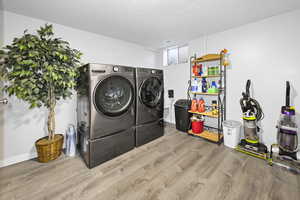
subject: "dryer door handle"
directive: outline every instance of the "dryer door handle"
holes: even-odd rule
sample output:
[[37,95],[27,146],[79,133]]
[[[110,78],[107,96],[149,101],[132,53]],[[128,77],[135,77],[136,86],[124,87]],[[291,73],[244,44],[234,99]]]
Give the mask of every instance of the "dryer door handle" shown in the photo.
[[135,111],[134,107],[131,107],[131,115],[134,116],[135,115]]

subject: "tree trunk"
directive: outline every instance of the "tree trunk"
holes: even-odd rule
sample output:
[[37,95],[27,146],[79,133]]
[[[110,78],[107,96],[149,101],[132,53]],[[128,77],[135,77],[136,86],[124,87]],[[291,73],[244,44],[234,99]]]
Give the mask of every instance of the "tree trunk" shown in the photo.
[[49,98],[49,105],[48,122],[47,121],[48,128],[48,139],[50,140],[54,139],[55,131],[55,107],[56,103],[53,86],[50,83],[49,92],[48,90]]

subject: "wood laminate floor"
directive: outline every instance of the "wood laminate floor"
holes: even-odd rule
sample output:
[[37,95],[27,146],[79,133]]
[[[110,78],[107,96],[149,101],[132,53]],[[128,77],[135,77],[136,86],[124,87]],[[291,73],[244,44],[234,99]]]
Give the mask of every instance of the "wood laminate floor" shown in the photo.
[[0,200],[24,199],[29,200],[52,199],[72,199],[108,200],[112,199],[145,200],[181,200],[186,199],[201,200],[223,199],[230,200],[240,199],[263,200],[267,199],[280,200],[300,200],[300,177],[278,168],[268,166],[264,161],[236,152],[228,148],[210,143],[201,139],[189,136],[170,127],[167,127],[165,136],[92,169],[88,169],[79,157],[69,158],[62,156],[57,160],[46,164],[42,164],[32,160],[0,169]]

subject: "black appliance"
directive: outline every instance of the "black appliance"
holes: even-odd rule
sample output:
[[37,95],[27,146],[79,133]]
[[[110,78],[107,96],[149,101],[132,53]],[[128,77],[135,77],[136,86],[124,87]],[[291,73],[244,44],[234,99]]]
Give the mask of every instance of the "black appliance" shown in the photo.
[[136,85],[137,89],[136,110],[136,146],[140,146],[153,140],[159,137],[163,136],[164,132],[163,123],[164,94],[163,75],[163,70],[144,68],[136,68]]
[[79,146],[80,152],[88,167],[91,168],[111,159],[134,148],[135,144],[135,106],[136,102],[135,83],[135,68],[123,66],[99,64],[88,64],[80,68],[80,72],[77,102],[77,115],[78,123],[77,127],[79,135]]

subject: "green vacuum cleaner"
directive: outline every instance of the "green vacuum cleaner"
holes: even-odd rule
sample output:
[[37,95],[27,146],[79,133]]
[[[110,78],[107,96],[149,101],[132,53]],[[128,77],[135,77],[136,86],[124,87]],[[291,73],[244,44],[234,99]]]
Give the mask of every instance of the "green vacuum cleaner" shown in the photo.
[[263,159],[268,159],[268,151],[266,145],[265,145],[259,141],[259,138],[258,133],[260,129],[257,124],[257,123],[263,119],[264,115],[264,114],[259,103],[255,99],[251,98],[249,88],[250,90],[251,81],[247,79],[246,88],[246,92],[242,92],[242,97],[240,101],[240,103],[243,115],[243,119],[244,137],[246,138],[241,140],[241,141],[236,148],[237,151],[253,156]]

